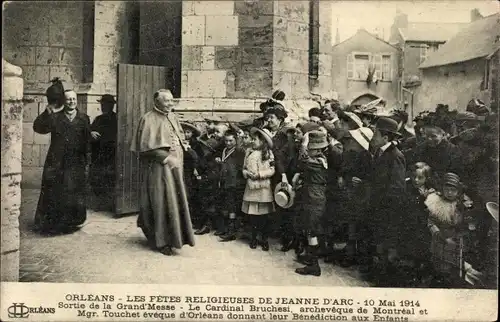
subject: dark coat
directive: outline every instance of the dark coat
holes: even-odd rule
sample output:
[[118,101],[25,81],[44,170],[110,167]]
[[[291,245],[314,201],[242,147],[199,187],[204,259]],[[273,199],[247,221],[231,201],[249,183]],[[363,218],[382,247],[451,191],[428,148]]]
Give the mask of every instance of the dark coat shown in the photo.
[[292,164],[293,160],[293,153],[295,146],[295,144],[288,136],[284,127],[283,127],[278,130],[273,138],[273,146],[272,150],[275,160],[275,170],[276,172],[273,178],[273,187],[279,182],[281,182],[282,175],[283,173],[287,174],[288,181],[291,181],[293,174],[289,170]]
[[401,228],[401,236],[400,243],[402,252],[400,253],[404,256],[416,258],[422,260],[428,260],[430,255],[429,253],[431,240],[431,235],[428,226],[428,213],[424,203],[427,196],[419,193],[418,189],[414,187],[410,180],[407,184],[407,196],[405,221]]
[[[114,188],[115,184],[116,160],[117,123],[116,113],[111,113],[98,116],[91,125],[91,130],[99,132],[102,136],[97,140],[92,141],[92,158],[91,183],[97,193],[101,192],[105,193]],[[99,190],[104,189],[103,192]]]
[[87,173],[86,168],[89,162],[90,150],[90,134],[91,130],[89,116],[78,111],[73,121],[69,120],[63,112],[49,114],[46,110],[35,119],[33,126],[35,132],[42,134],[51,134],[51,141],[44,166],[40,196],[34,222],[42,229],[51,229],[61,227],[76,226],[82,224],[86,219],[86,193]]
[[461,160],[461,155],[459,149],[453,144],[446,140],[443,140],[438,146],[432,147],[425,143],[418,145],[413,152],[408,155],[409,157],[408,164],[412,165],[418,162],[425,162],[430,166],[434,174],[440,177],[447,172],[453,172],[461,176],[463,175],[463,168]]
[[312,236],[317,236],[324,232],[323,221],[323,217],[325,213],[326,205],[326,196],[328,180],[328,170],[320,163],[304,160],[299,163],[300,178],[302,185],[296,194],[297,198],[296,202],[298,207],[298,214],[295,226],[297,231],[307,232]]
[[[351,148],[352,145],[359,145],[352,137],[344,139],[344,150],[342,156],[342,163],[340,172],[340,176],[344,179],[344,187],[338,193],[337,199],[341,200],[337,204],[337,210],[335,215],[337,222],[356,222],[364,219],[368,205],[369,197],[368,181],[371,171],[372,156],[368,151],[357,148]],[[363,182],[357,186],[353,186],[352,181],[353,176],[360,178]]]
[[366,221],[371,224],[376,243],[383,243],[390,247],[396,247],[399,241],[399,235],[400,227],[404,220],[404,204],[406,196],[406,163],[405,158],[396,146],[390,145],[381,155],[373,159],[372,170],[369,177],[370,189],[369,217]]
[[245,152],[243,149],[236,147],[233,152],[228,155],[223,159],[223,150],[217,153],[217,157],[221,158],[220,168],[219,185],[220,189],[225,189],[244,188],[246,181],[244,178],[242,173],[245,156]]

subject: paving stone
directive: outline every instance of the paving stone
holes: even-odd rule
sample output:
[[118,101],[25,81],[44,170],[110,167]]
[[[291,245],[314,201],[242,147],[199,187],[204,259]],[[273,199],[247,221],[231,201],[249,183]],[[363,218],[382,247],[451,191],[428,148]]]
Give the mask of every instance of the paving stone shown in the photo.
[[20,282],[41,282],[46,274],[42,272],[28,272],[30,273],[23,274],[21,278],[20,276]]
[[257,285],[366,286],[366,282],[359,280],[354,269],[347,270],[320,262],[323,272],[322,277],[303,277],[293,271],[302,265],[294,261],[294,252],[283,253],[279,251],[279,246],[276,240],[271,240],[271,248],[269,252],[263,252],[260,248],[253,250],[248,247],[248,239],[225,243],[219,242],[217,237],[212,235],[196,236],[196,247],[185,246],[174,256],[165,256],[148,248],[146,239],[135,223],[137,217],[113,218],[109,213],[89,212],[88,217],[89,221],[80,231],[73,234],[50,237],[42,237],[33,233],[27,233],[31,226],[39,190],[23,191],[22,212],[20,218],[21,231],[24,232],[20,251],[22,267],[20,271],[21,281],[30,282],[123,283],[168,284],[240,285],[245,284]]
[[20,265],[20,271],[23,272],[42,272],[48,269],[48,266],[44,265],[34,264],[23,264],[25,265]]

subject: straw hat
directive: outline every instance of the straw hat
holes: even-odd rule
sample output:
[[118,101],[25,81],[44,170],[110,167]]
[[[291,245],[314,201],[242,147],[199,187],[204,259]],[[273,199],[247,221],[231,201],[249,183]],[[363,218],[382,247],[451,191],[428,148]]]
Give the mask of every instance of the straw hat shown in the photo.
[[486,202],[486,207],[491,216],[494,218],[497,223],[499,222],[498,211],[499,206],[497,203],[493,202],[488,202],[487,204]]
[[366,127],[361,127],[357,129],[349,131],[349,132],[353,138],[357,142],[367,151],[369,150],[369,143],[373,137],[374,133],[373,132],[370,128]]
[[262,129],[264,130],[254,127],[252,128],[251,128],[250,132],[253,136],[256,132],[260,133],[263,138],[267,143],[272,150],[273,146],[273,141],[271,136],[266,129]]
[[363,122],[362,121],[355,113],[351,112],[344,112],[346,116],[347,116],[355,123],[360,127],[364,126]]
[[295,193],[292,187],[289,183],[282,182],[276,186],[274,193],[274,198],[277,205],[282,208],[286,209],[290,208],[293,204],[295,199]]

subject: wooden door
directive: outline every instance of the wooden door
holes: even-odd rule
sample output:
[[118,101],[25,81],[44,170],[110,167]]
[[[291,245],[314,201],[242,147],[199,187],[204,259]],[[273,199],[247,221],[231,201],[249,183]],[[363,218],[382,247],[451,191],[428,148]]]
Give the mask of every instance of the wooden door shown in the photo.
[[137,213],[139,209],[139,161],[138,156],[130,151],[132,138],[136,131],[139,122],[142,116],[154,106],[153,98],[154,92],[161,88],[165,88],[167,84],[167,69],[164,67],[126,64],[118,64],[117,69],[117,113],[118,125],[116,163],[117,177],[115,195],[115,214],[118,216]]

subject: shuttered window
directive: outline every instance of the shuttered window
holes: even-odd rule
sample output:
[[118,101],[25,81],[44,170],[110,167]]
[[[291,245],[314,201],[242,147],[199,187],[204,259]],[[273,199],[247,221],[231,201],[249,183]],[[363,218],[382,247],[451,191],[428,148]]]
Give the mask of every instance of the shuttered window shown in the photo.
[[352,54],[348,54],[347,59],[347,76],[349,80],[354,79],[354,55]]
[[382,55],[382,60],[381,77],[380,79],[384,81],[391,81],[392,79],[392,59],[391,55]]
[[381,72],[382,70],[382,55],[378,54],[374,54],[372,62],[371,67],[375,69],[375,74],[374,74],[376,79],[379,80],[382,78]]

